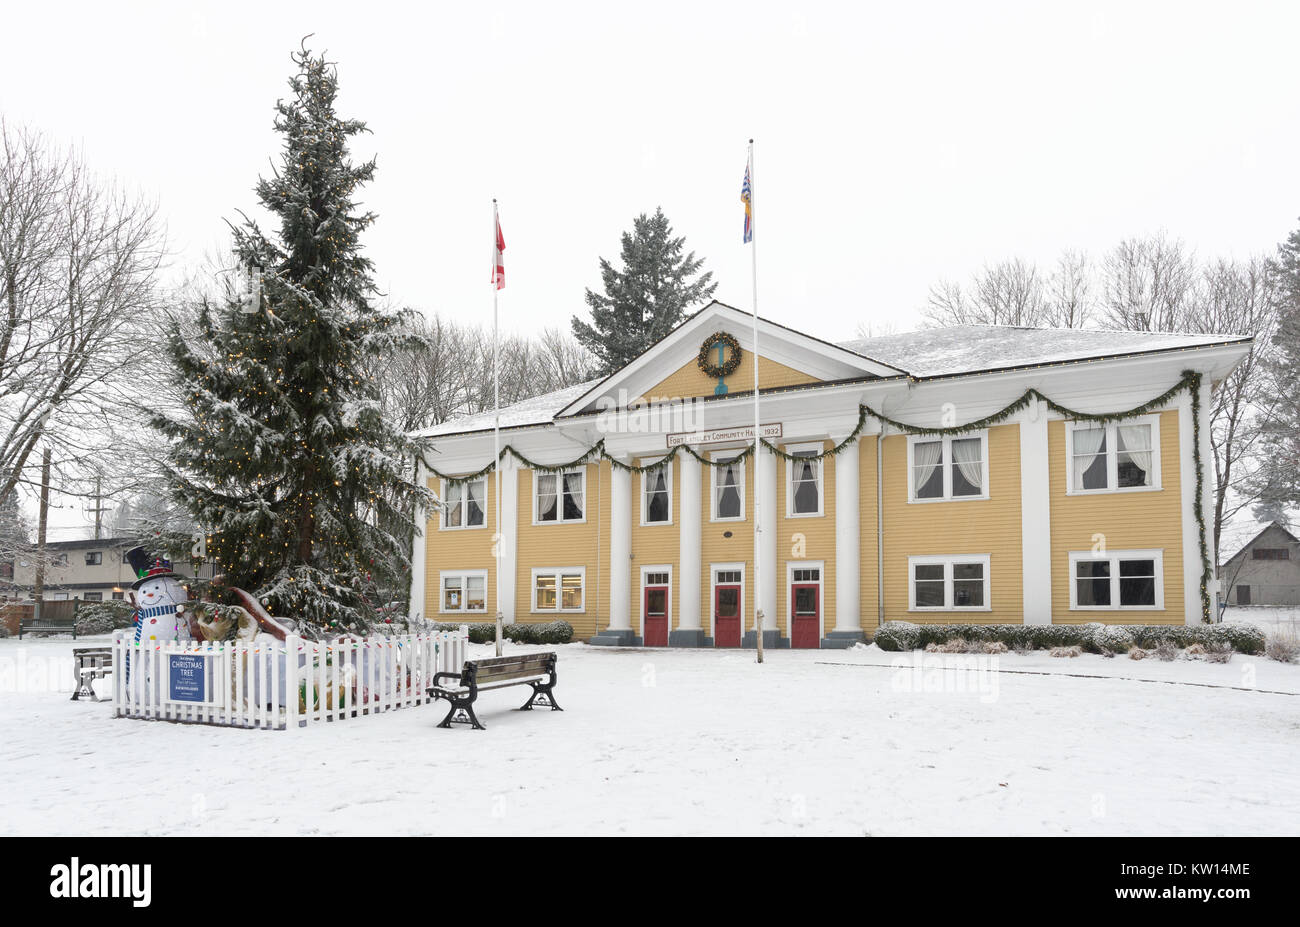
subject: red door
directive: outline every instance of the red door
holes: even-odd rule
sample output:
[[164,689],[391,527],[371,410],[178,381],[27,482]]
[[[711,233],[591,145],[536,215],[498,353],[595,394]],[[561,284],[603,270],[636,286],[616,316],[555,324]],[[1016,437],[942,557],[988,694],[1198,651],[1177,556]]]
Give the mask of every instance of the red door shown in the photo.
[[740,647],[742,640],[741,601],[741,586],[737,584],[719,584],[714,587],[714,642],[716,647]]
[[820,584],[811,584],[796,583],[791,585],[791,614],[792,618],[791,639],[792,648],[817,649],[820,644]]
[[656,585],[644,587],[644,645],[652,647],[666,647],[668,643],[668,597],[669,587]]

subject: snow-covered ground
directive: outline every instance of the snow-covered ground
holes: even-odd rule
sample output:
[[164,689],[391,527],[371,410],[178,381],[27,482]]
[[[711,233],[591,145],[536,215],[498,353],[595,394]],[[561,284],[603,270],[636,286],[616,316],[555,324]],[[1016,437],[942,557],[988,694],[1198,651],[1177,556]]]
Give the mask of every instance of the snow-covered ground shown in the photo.
[[560,647],[558,698],[565,712],[512,712],[527,692],[519,687],[481,696],[483,732],[436,729],[441,704],[286,733],[112,719],[109,703],[71,702],[71,639],[0,640],[0,833],[5,834],[1194,834],[1300,834],[1300,667],[1237,655],[1228,663],[1005,655],[999,658],[890,654],[869,646],[847,651],[769,651],[766,665],[756,666],[752,652],[600,649],[578,644]]

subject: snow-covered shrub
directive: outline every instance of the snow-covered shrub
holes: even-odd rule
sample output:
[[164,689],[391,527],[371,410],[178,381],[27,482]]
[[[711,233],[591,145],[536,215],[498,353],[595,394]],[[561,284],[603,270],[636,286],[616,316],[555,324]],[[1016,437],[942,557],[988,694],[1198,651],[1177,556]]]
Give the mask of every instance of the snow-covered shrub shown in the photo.
[[1136,645],[1153,650],[1164,640],[1178,648],[1186,648],[1196,643],[1207,647],[1214,644],[1227,644],[1237,652],[1248,654],[1263,654],[1266,643],[1264,634],[1257,626],[1246,624],[1224,624],[1214,625],[1145,625],[1132,627]]
[[1226,663],[1230,661],[1234,652],[1233,647],[1225,642],[1215,644],[1211,644],[1206,647],[1205,659],[1209,662],[1216,663]]
[[[527,623],[514,623],[504,625],[502,631],[503,639],[517,643],[536,644],[559,644],[572,642],[573,636],[573,627],[566,621],[558,620],[543,624]],[[495,623],[475,623],[468,626],[470,643],[478,644],[494,643],[495,639]],[[441,623],[434,626],[439,630],[453,630],[459,628],[459,624]]]
[[109,600],[109,601],[85,603],[79,606],[75,614],[76,634],[81,635],[93,635],[110,633],[115,630],[128,628],[132,626],[134,618],[134,607],[126,600]]
[[1204,626],[1211,634],[1207,642],[1212,643],[1220,642],[1229,644],[1235,652],[1246,654],[1260,654],[1265,652],[1266,640],[1264,632],[1257,625],[1232,623]]
[[873,640],[882,650],[895,652],[902,651],[909,651],[923,647],[928,643],[939,643],[933,640],[921,641],[920,636],[921,626],[912,623],[901,621],[886,621],[875,633]]
[[984,642],[981,646],[981,652],[985,654],[1003,654],[1009,651],[1006,644],[1000,641],[993,641],[991,642]]
[[1134,638],[1132,633],[1127,627],[1115,625],[1101,625],[1095,626],[1089,625],[1090,635],[1090,649],[1102,653],[1126,653],[1134,644]]
[[1077,646],[1065,646],[1061,647],[1055,647],[1051,649],[1050,656],[1056,658],[1075,658],[1081,655],[1082,651],[1081,647]]
[[1291,631],[1278,631],[1268,636],[1265,653],[1269,659],[1285,663],[1293,663],[1300,662],[1300,637]]
[[1134,646],[1128,650],[1128,657],[1132,660],[1140,660],[1144,659],[1148,656],[1147,651],[1139,647]]
[[1170,641],[1166,639],[1159,642],[1155,648],[1155,656],[1160,660],[1164,662],[1170,662],[1176,660],[1179,653],[1180,649]]

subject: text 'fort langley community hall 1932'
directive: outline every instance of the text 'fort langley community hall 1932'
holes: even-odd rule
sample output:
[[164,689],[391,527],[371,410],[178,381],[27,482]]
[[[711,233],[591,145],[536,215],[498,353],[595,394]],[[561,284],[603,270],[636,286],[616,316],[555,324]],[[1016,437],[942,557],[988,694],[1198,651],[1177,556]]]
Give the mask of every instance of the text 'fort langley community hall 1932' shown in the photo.
[[[1209,427],[1211,389],[1250,351],[1249,337],[962,325],[836,344],[762,319],[758,321],[761,449],[754,453],[752,315],[714,301],[613,376],[528,400],[500,411],[502,458],[493,467],[494,413],[459,418],[423,432],[433,442],[420,471],[442,504],[419,517],[426,529],[413,540],[411,614],[454,623],[492,620],[499,607],[507,623],[568,620],[578,637],[618,645],[733,647],[754,644],[754,607],[762,611],[765,646],[834,647],[868,639],[883,621],[1012,624],[1080,623],[1191,624],[1214,619],[1213,480]],[[758,485],[759,589],[754,588],[755,475]],[[500,570],[492,547],[500,531]]]

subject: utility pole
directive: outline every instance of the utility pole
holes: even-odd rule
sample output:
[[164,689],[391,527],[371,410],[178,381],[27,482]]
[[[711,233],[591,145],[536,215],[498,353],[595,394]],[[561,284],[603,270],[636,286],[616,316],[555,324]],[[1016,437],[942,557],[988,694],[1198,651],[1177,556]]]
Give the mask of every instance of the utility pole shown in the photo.
[[94,539],[99,540],[102,536],[102,515],[105,510],[102,503],[102,475],[97,473],[95,479],[95,490],[94,497],[95,501],[94,514]]
[[46,562],[46,548],[49,502],[51,463],[51,452],[47,447],[43,452],[41,486],[38,526],[36,569],[33,597],[34,601],[33,622],[40,622],[43,603]]

